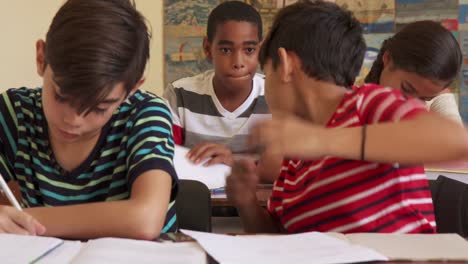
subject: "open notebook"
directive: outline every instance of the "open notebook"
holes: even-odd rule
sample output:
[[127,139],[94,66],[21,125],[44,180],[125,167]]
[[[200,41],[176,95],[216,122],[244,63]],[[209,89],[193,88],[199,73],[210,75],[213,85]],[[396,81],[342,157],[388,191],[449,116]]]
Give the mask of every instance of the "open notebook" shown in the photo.
[[456,234],[388,234],[366,233],[348,234],[311,232],[307,233],[286,235],[249,235],[233,236],[182,230],[186,234],[192,237],[214,258],[221,263],[249,263],[249,260],[255,259],[257,263],[342,263],[349,263],[371,261],[397,261],[401,260],[420,261],[468,261],[468,242]]
[[13,264],[18,263],[43,263],[52,264],[71,263],[75,264],[108,263],[179,263],[183,264],[188,263],[206,263],[206,255],[202,248],[195,242],[175,243],[161,243],[149,241],[141,241],[128,239],[108,238],[103,238],[89,241],[85,243],[77,241],[64,241],[58,238],[14,235],[0,234],[0,262]]
[[198,164],[193,164],[190,160],[186,158],[186,154],[188,153],[189,149],[181,146],[175,145],[174,166],[179,179],[187,179],[199,181],[203,183],[210,189],[215,189],[220,188],[225,186],[226,182],[226,178],[230,173],[232,169],[228,166],[223,164],[219,164],[213,165],[206,167],[202,165],[208,160],[206,160]]

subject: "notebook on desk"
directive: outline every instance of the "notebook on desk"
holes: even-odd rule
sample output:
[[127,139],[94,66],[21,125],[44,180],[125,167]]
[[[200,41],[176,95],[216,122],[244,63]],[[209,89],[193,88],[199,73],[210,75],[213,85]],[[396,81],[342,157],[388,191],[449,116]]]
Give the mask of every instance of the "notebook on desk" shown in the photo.
[[231,167],[223,164],[217,164],[206,167],[202,165],[208,161],[206,160],[198,164],[195,164],[185,157],[189,150],[190,149],[180,146],[176,145],[174,153],[174,166],[179,179],[187,179],[199,181],[203,183],[210,189],[215,189],[224,187],[226,184],[226,177],[231,173]]
[[150,241],[143,241],[127,239],[109,238],[104,238],[92,240],[84,243],[77,241],[65,241],[57,238],[47,237],[0,234],[0,262],[13,264],[18,263],[45,263],[49,264],[62,263],[82,264],[95,263],[182,263],[206,263],[206,255],[202,248],[193,242],[179,243],[161,243]]
[[254,259],[260,263],[311,263],[311,259],[315,263],[349,263],[371,261],[468,261],[468,241],[455,234],[392,234],[364,233],[348,234],[311,232],[307,233],[284,235],[250,235],[232,236],[199,232],[186,230],[181,231],[195,239],[213,258],[222,263],[247,263]]

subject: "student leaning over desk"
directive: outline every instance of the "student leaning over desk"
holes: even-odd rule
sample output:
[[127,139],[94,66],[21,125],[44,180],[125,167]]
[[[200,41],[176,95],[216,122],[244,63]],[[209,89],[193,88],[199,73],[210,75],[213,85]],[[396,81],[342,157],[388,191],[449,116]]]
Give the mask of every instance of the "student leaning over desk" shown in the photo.
[[[406,97],[400,91],[371,84],[353,88],[354,80],[360,69],[365,49],[365,45],[360,24],[352,15],[335,4],[321,1],[306,1],[283,8],[278,14],[260,52],[260,62],[266,75],[266,97],[273,114],[273,120],[264,122],[252,130],[251,143],[265,147],[268,153],[289,157],[284,162],[279,176],[276,180],[266,210],[256,204],[256,183],[258,179],[254,165],[249,161],[245,160],[235,164],[232,174],[227,178],[227,196],[236,205],[245,229],[249,232],[288,232],[293,233],[310,231],[408,233],[436,233],[436,226],[431,196],[422,163],[451,160],[468,155],[468,136],[463,127],[452,121],[428,112],[421,100]],[[458,64],[453,70],[455,76],[459,69]]]
[[142,239],[153,239],[163,232],[172,232],[176,230],[174,200],[177,190],[177,178],[172,164],[173,146],[170,111],[161,98],[137,89],[143,84],[143,74],[149,54],[149,44],[150,36],[144,18],[128,0],[68,0],[56,14],[49,28],[45,41],[39,40],[36,44],[37,73],[43,78],[43,87],[34,89],[21,88],[8,90],[0,96],[0,172],[6,181],[15,180],[20,186],[24,210],[20,211],[10,206],[0,206],[0,233],[10,233],[53,236],[69,238],[91,238],[109,236]]
[[451,119],[461,124],[462,122],[454,95],[448,91],[448,87],[452,85],[456,79],[462,58],[458,42],[451,32],[437,22],[426,20],[408,24],[393,36],[384,41],[376,60],[365,79],[366,83],[376,83],[386,87],[398,88],[406,95],[418,98],[425,101],[429,110]]

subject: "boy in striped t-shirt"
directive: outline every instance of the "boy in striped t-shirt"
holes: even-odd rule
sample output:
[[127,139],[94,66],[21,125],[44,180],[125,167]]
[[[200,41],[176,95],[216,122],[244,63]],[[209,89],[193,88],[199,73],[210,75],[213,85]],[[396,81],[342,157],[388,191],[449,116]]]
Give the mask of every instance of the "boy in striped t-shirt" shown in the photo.
[[174,232],[177,227],[174,204],[177,187],[177,179],[172,163],[174,144],[171,129],[171,115],[163,100],[151,94],[137,90],[143,82],[142,77],[149,54],[149,34],[143,17],[128,0],[115,1],[101,0],[67,0],[54,17],[45,41],[39,40],[36,44],[37,71],[43,80],[42,88],[31,89],[25,88],[11,89],[0,95],[0,173],[6,181],[14,180],[18,183],[21,191],[23,211],[19,211],[10,206],[0,206],[0,233],[9,233],[52,236],[83,239],[108,236],[142,239],[153,239],[163,232]]
[[238,1],[229,1],[216,6],[209,15],[207,27],[207,36],[202,43],[206,57],[213,63],[214,69],[194,76],[180,79],[170,84],[165,91],[164,97],[168,100],[174,119],[174,135],[175,143],[190,148],[188,156],[193,162],[198,163],[209,158],[207,165],[222,163],[232,166],[233,160],[233,154],[244,154],[248,151],[246,141],[250,128],[258,121],[272,118],[264,97],[264,79],[262,75],[256,73],[258,64],[258,52],[262,36],[262,23],[260,15],[251,5]]
[[256,204],[255,184],[258,179],[254,165],[246,160],[237,163],[227,181],[227,196],[236,204],[245,229],[250,232],[288,232],[292,233],[312,231],[335,232],[436,233],[436,226],[431,196],[422,163],[462,158],[468,154],[468,138],[464,129],[454,122],[428,113],[423,103],[416,98],[408,98],[399,91],[370,84],[359,87],[352,85],[360,69],[365,49],[365,45],[360,24],[350,13],[333,3],[321,1],[295,3],[281,10],[276,17],[270,34],[266,39],[260,52],[260,62],[266,75],[266,95],[273,114],[273,120],[262,123],[252,130],[251,142],[265,147],[267,152],[284,155],[285,159],[279,176],[276,180],[266,210]]

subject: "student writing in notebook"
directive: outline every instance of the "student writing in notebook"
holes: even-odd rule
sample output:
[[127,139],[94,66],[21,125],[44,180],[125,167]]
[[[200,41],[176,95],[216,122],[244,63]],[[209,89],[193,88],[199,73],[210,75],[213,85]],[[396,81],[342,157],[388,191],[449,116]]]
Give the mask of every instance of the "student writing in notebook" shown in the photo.
[[452,85],[458,74],[462,58],[460,47],[456,39],[450,31],[446,29],[439,23],[432,21],[419,21],[408,24],[393,36],[384,41],[378,56],[365,80],[368,83],[376,83],[381,85],[400,89],[405,95],[416,97],[426,101],[428,109],[458,122],[462,123],[454,95],[448,91],[448,87]]
[[[234,159],[232,154],[245,154],[249,151],[246,141],[249,130],[257,121],[272,118],[264,97],[264,80],[262,75],[256,73],[258,64],[258,53],[262,39],[262,23],[260,15],[251,5],[238,1],[227,1],[214,8],[208,17],[207,34],[203,41],[203,47],[206,57],[212,62],[214,69],[194,76],[180,79],[172,83],[166,88],[164,96],[169,102],[174,118],[174,135],[175,143],[190,148],[188,158],[195,163],[199,163],[207,159],[206,166],[219,163],[223,163],[231,166]],[[263,161],[269,162],[273,160],[278,164],[282,161],[278,158],[264,157]],[[280,166],[276,166],[277,172]]]
[[2,125],[0,132],[0,172],[6,181],[17,181],[21,190],[23,212],[19,211],[10,206],[0,206],[0,232],[73,238],[91,238],[109,236],[142,239],[153,239],[163,232],[172,232],[176,230],[176,218],[173,203],[177,188],[177,178],[172,164],[173,146],[170,111],[162,99],[139,89],[143,82],[143,74],[148,57],[150,36],[144,18],[129,0],[67,0],[52,20],[45,41],[39,40],[36,44],[36,57],[37,71],[43,80],[42,87],[33,89],[23,88],[11,89],[2,94],[0,100],[0,117]]
[[251,144],[265,146],[266,151],[287,157],[275,182],[266,210],[257,205],[255,187],[258,180],[254,165],[248,160],[238,161],[227,181],[227,196],[236,205],[245,229],[249,232],[287,232],[328,231],[335,232],[432,233],[437,232],[431,196],[422,163],[460,158],[468,154],[468,136],[462,127],[450,120],[428,112],[419,99],[404,96],[399,90],[384,88],[374,84],[368,84],[358,87],[353,84],[362,64],[365,48],[361,25],[350,13],[333,3],[320,1],[305,1],[283,8],[276,17],[270,33],[263,44],[259,57],[266,76],[266,97],[273,114],[273,120],[264,122],[252,130]]

